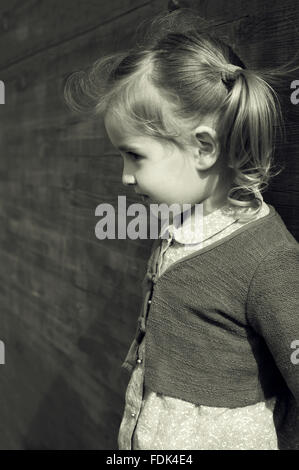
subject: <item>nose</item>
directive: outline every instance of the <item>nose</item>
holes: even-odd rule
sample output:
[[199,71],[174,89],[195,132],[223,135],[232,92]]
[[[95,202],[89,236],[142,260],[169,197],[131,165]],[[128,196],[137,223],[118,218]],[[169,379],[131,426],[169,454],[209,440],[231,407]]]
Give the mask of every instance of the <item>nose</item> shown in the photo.
[[123,156],[123,166],[122,181],[123,185],[127,186],[136,184],[136,180],[134,175],[135,169],[135,167],[133,163],[127,156]]
[[122,182],[125,186],[134,185],[136,184],[136,180],[134,175],[130,174],[127,174],[123,173],[122,178]]
[[124,164],[123,168],[122,181],[123,185],[127,186],[136,184],[136,180],[134,174],[134,165],[132,165],[132,163],[125,158],[124,159]]

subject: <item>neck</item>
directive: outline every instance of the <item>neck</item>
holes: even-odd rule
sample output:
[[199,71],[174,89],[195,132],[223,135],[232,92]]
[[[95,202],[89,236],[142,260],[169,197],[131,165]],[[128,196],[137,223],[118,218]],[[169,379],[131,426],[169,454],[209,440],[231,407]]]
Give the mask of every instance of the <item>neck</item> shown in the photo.
[[211,185],[210,194],[202,201],[203,207],[203,216],[206,216],[227,204],[227,196],[229,191],[232,186],[233,176],[232,170],[228,168],[224,168],[222,165],[215,176],[214,180]]

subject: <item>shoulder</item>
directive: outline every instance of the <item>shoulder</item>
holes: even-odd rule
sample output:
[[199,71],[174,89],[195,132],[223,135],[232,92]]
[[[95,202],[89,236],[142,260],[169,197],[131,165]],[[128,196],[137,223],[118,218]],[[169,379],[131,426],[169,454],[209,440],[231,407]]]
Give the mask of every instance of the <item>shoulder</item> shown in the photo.
[[253,293],[258,286],[259,291],[265,286],[272,286],[272,291],[274,285],[279,284],[281,290],[284,288],[288,290],[287,287],[289,282],[298,284],[299,264],[299,243],[288,243],[278,244],[268,250],[264,256],[257,265],[250,283],[249,292]]
[[264,242],[267,245],[268,249],[272,246],[294,245],[298,245],[298,243],[292,234],[291,234],[283,220],[279,214],[273,206],[269,204],[268,206],[270,211],[265,217],[262,217],[247,226],[249,230],[247,232],[250,238],[253,233],[257,240],[260,244]]
[[282,273],[287,273],[289,275],[298,273],[299,253],[299,244],[285,241],[284,244],[280,242],[269,248],[262,259],[258,263],[251,282],[251,287],[257,282],[267,281],[267,279],[279,279],[283,283]]
[[292,252],[294,246],[295,253],[298,248],[299,244],[290,232],[282,219],[276,210],[272,205],[269,205],[270,213],[265,216],[246,224],[233,235],[229,241],[233,248],[239,252],[241,251],[246,258],[250,258],[250,252],[256,264],[259,264],[260,260],[265,260],[268,255],[270,262],[272,253],[275,259],[275,253],[278,252],[288,251],[288,247]]
[[284,244],[280,244],[269,250],[265,256],[259,262],[252,276],[248,291],[247,302],[247,309],[248,317],[254,326],[261,325],[264,320],[271,321],[283,321],[289,317],[290,321],[295,321],[294,327],[298,321],[299,289],[298,277],[299,275],[299,244],[290,242]]

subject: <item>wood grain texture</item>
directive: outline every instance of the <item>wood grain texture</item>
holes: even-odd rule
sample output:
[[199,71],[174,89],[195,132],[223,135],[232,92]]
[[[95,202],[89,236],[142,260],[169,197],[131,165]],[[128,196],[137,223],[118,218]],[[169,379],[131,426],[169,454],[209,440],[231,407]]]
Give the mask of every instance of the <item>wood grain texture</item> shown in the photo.
[[6,86],[6,105],[0,108],[2,157],[0,161],[0,214],[2,229],[0,233],[1,279],[0,292],[1,298],[0,339],[5,342],[6,364],[1,367],[0,386],[5,399],[0,407],[0,449],[114,449],[123,408],[124,393],[128,377],[120,367],[136,328],[136,321],[141,303],[140,286],[151,244],[143,240],[98,240],[95,236],[95,207],[104,201],[117,206],[117,195],[126,195],[128,205],[135,200],[132,192],[126,193],[120,182],[122,167],[101,127],[95,123],[82,120],[70,113],[63,100],[62,94],[65,77],[74,70],[84,68],[102,54],[130,44],[133,29],[139,23],[167,6],[166,2],[156,1],[44,1],[2,2],[0,6],[0,75]]
[[[0,320],[0,338],[6,345],[6,364],[0,368],[0,386],[3,399],[0,408],[0,449],[117,449],[116,439],[124,404],[124,395],[128,377],[120,368],[135,330],[141,299],[140,282],[145,270],[151,243],[144,240],[98,240],[94,233],[96,222],[95,207],[104,201],[116,207],[118,195],[126,195],[128,205],[136,201],[133,191],[128,191],[120,184],[122,167],[100,123],[79,118],[68,111],[62,96],[64,80],[72,71],[83,69],[102,55],[131,45],[136,24],[171,5],[169,1],[95,0],[22,0],[1,0],[0,5],[0,78],[6,85],[6,105],[0,107],[1,128],[0,141],[2,152],[0,163],[0,255],[1,259],[0,284],[1,313]],[[176,7],[192,5],[205,17],[211,19],[219,33],[230,38],[249,66],[276,65],[292,57],[292,47],[298,50],[298,2],[258,1],[176,1]],[[288,143],[278,147],[277,157],[286,162],[286,170],[274,182],[266,197],[276,207],[292,232],[298,235],[298,108],[288,102],[289,83],[285,83],[284,106],[287,116]]]

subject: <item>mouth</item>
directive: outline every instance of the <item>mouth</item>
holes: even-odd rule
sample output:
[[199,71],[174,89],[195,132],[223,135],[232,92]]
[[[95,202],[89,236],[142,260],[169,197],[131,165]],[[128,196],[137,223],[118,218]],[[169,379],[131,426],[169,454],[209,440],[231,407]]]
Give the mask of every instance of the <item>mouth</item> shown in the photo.
[[142,202],[146,204],[156,203],[155,202],[155,200],[154,200],[149,196],[146,194],[136,192],[136,194],[140,197]]
[[145,195],[147,194],[137,193],[140,198],[144,201],[150,198],[148,197],[150,196]]

